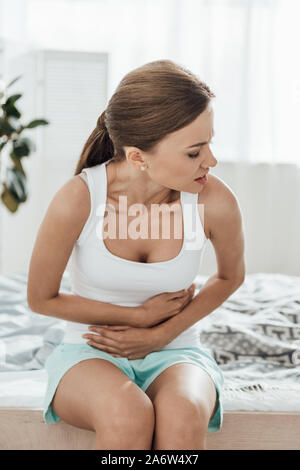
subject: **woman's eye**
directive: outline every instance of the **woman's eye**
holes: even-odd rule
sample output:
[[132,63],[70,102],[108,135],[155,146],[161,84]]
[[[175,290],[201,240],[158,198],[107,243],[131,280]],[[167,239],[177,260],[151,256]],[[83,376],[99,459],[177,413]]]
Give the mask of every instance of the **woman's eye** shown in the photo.
[[[199,151],[198,153],[193,154],[189,154],[187,155],[191,158],[196,158],[200,153]],[[212,140],[209,144],[209,145],[213,144]]]

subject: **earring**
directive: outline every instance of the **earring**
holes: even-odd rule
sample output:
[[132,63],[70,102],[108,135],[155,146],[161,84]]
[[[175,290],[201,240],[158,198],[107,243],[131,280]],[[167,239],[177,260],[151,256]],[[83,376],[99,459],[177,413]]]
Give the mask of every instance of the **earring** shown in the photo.
[[141,170],[145,170],[147,168],[145,166],[141,166]]

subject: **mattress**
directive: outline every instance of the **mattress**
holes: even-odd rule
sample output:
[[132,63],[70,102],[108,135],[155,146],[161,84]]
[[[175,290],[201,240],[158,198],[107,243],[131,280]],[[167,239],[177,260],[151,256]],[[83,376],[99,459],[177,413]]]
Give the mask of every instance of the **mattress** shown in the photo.
[[[300,277],[271,273],[256,273],[247,275],[243,285],[228,298],[220,307],[198,322],[200,340],[211,352],[224,373],[223,399],[224,411],[300,411]],[[47,375],[44,365],[49,354],[63,339],[66,322],[32,312],[27,304],[27,275],[22,273],[9,276],[0,276],[0,408],[19,408],[42,409],[43,399],[47,384]],[[69,274],[66,270],[62,279],[60,292],[70,293],[70,281]],[[200,275],[195,280],[197,294],[208,278]]]

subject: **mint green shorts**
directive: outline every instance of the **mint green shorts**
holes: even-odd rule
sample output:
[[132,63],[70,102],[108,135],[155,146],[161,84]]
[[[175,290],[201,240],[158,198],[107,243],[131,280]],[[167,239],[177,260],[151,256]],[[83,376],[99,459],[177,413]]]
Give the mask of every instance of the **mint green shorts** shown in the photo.
[[195,364],[206,371],[212,379],[215,385],[217,393],[218,407],[207,428],[207,432],[216,432],[220,430],[223,422],[223,410],[221,392],[224,381],[224,377],[222,372],[215,360],[211,355],[209,349],[204,346],[199,347],[161,350],[150,353],[143,358],[131,360],[124,358],[115,357],[108,353],[87,344],[81,344],[61,343],[51,352],[46,361],[45,366],[48,376],[48,380],[46,392],[44,399],[43,412],[43,417],[46,424],[56,423],[60,419],[53,411],[51,404],[53,398],[58,384],[66,371],[79,362],[91,358],[95,358],[106,359],[118,367],[133,381],[144,391],[159,374],[173,364],[185,362]]

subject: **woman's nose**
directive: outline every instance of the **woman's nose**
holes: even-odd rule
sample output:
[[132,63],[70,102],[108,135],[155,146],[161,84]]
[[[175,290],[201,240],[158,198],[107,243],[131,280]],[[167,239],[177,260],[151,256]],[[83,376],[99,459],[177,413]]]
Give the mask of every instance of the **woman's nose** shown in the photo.
[[210,167],[214,167],[216,166],[218,162],[211,151],[212,150],[210,150],[208,155],[206,159],[206,162],[203,162],[201,165],[202,168],[206,170],[209,170]]
[[219,162],[217,160],[211,152],[210,153],[209,166],[213,167],[217,165],[216,164]]
[[203,163],[201,164],[201,168],[207,171],[208,171],[210,167],[214,167],[219,162],[213,157],[207,164]]
[[213,167],[216,166],[218,162],[216,158],[213,156],[212,155],[213,161],[214,162],[210,165]]

